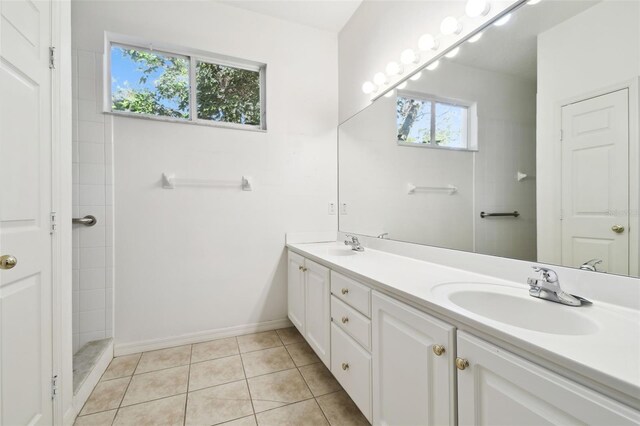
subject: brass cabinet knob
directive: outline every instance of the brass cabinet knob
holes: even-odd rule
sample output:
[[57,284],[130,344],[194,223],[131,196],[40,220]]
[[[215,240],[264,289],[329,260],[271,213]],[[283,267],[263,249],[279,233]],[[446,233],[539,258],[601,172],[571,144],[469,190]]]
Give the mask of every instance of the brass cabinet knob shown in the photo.
[[2,255],[4,256],[0,256],[0,269],[4,269],[7,270],[11,269],[16,266],[17,262],[17,258],[11,255]]
[[460,370],[465,370],[468,366],[469,368],[469,361],[465,359],[458,357],[455,359],[456,367]]
[[345,295],[349,293],[349,289],[347,288],[342,288],[341,291],[342,294]]
[[300,272],[301,270],[302,272],[304,268],[301,264],[299,267]]
[[347,363],[342,363],[342,365],[341,366],[344,371],[347,371],[349,368],[349,364]]
[[343,316],[341,319],[342,323],[344,324],[348,323],[349,319],[347,316]]
[[302,271],[305,272],[309,269],[305,267],[303,267]]
[[435,344],[434,344],[432,348],[435,355],[440,356],[445,353],[445,348],[443,345]]
[[612,231],[619,234],[624,232],[625,228],[624,226],[620,225],[615,225],[611,227]]

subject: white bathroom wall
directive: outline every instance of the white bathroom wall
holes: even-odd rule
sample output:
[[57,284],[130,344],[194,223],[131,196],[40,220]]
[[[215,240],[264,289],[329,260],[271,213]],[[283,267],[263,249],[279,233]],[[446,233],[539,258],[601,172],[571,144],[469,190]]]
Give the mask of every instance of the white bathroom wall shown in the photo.
[[73,134],[73,217],[95,216],[98,222],[93,226],[73,225],[73,246],[74,250],[73,265],[73,353],[90,341],[112,337],[112,313],[113,265],[112,258],[113,234],[112,219],[113,215],[112,172],[112,144],[108,136],[110,119],[101,113],[102,85],[101,76],[102,56],[92,51],[78,49],[73,42],[72,57]]
[[[631,82],[635,78],[636,90],[640,69],[640,3],[636,1],[608,1],[602,2],[540,35],[538,39],[538,110],[537,133],[537,184],[539,193],[546,193],[545,202],[538,205],[538,257],[540,261],[561,264],[561,224],[559,220],[561,205],[560,187],[557,183],[561,177],[559,136],[560,122],[560,106],[572,98],[585,95],[593,95],[597,92],[606,93],[612,86]],[[637,165],[638,157],[638,108],[630,104],[630,111],[636,114],[631,116],[630,146],[635,147],[630,153]],[[632,219],[637,223],[638,174],[630,177]],[[638,265],[637,241],[632,245],[631,264]],[[630,167],[637,172],[637,167]]]
[[[267,63],[267,132],[254,132],[113,116],[113,135],[115,174],[115,340],[118,353],[206,338],[220,332],[286,323],[286,265],[284,259],[284,232],[336,230],[336,215],[328,215],[328,202],[335,202],[336,174],[337,80],[337,35],[212,2],[166,1],[162,2],[120,1],[72,3],[75,48],[101,55],[106,31]],[[237,189],[191,188],[162,189],[160,182],[162,172],[174,173],[178,177],[240,180],[243,175],[253,176],[255,188],[251,193]]]
[[[536,255],[536,205],[535,180],[516,181],[517,170],[532,174],[535,170],[535,82],[524,78],[445,61],[433,72],[426,72],[423,78],[410,82],[405,90],[444,98],[460,100],[476,104],[478,123],[478,152],[470,152],[400,146],[396,142],[396,97],[379,99],[371,106],[340,126],[340,202],[348,205],[347,213],[340,216],[341,231],[372,235],[389,233],[388,238],[521,259],[534,260]],[[409,195],[406,188],[409,183],[419,186],[457,186],[457,193],[420,192]],[[480,219],[480,212],[515,211],[522,213],[519,218]]]

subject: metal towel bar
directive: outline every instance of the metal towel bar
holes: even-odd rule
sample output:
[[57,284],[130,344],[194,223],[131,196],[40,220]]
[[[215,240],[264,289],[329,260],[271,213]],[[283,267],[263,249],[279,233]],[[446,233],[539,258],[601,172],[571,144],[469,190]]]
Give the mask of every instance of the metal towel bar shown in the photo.
[[74,224],[78,224],[88,226],[93,226],[97,223],[97,219],[92,215],[87,215],[82,218],[72,218],[72,223]]
[[513,212],[503,213],[489,213],[481,212],[480,215],[481,218],[492,217],[516,217],[516,218],[520,216],[520,214],[517,210]]

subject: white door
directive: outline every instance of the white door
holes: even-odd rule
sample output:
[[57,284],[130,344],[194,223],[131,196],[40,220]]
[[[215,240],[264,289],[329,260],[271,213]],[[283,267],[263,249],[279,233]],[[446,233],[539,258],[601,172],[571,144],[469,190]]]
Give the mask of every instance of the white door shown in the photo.
[[629,129],[628,89],[613,92],[562,107],[562,265],[577,267],[591,259],[599,259],[603,262],[598,268],[603,271],[627,275],[629,270]]
[[373,421],[375,425],[401,426],[451,425],[455,424],[455,371],[454,367],[455,351],[455,328],[450,325],[397,301],[374,292],[372,299],[372,307],[373,407]]
[[330,271],[331,270],[307,259],[305,261],[305,306],[306,310],[305,319],[305,334],[306,340],[326,366],[330,368],[330,325],[331,321],[330,312]]
[[458,332],[458,356],[468,361],[469,365],[463,370],[458,370],[458,415],[459,425],[489,426],[510,425],[574,425],[583,424],[609,426],[636,425],[640,423],[640,413],[541,367],[464,332]]
[[304,278],[304,258],[296,253],[289,251],[288,256],[288,316],[291,321],[304,337],[305,330],[304,317],[305,313]]
[[[0,425],[52,424],[51,376],[52,372],[52,253],[49,216],[51,207],[51,99],[49,59],[51,2],[47,1],[13,0],[0,0],[0,256],[4,256],[4,268],[0,270]],[[17,259],[15,266],[9,270],[13,258]]]

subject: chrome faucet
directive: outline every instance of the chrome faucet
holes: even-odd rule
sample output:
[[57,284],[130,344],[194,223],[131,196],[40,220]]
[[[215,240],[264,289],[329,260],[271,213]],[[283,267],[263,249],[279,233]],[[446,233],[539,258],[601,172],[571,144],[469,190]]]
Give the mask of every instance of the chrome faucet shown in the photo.
[[[344,244],[352,247],[352,250],[360,252],[364,251],[364,247],[362,247],[357,237],[355,236],[347,235],[347,240],[344,241]],[[351,241],[348,241],[350,237]]]
[[602,260],[598,259],[592,259],[580,265],[580,269],[583,270],[594,272],[598,272],[597,268],[596,267],[597,265],[602,263]]
[[384,239],[388,237],[389,233],[385,232],[386,233],[382,233],[378,235],[377,236],[376,238],[380,239]]
[[527,282],[530,287],[529,292],[530,296],[535,297],[570,306],[580,306],[584,304],[591,304],[591,302],[584,298],[566,293],[561,289],[558,276],[556,272],[548,268],[536,266],[531,267],[537,272],[541,273],[541,278],[528,278]]

